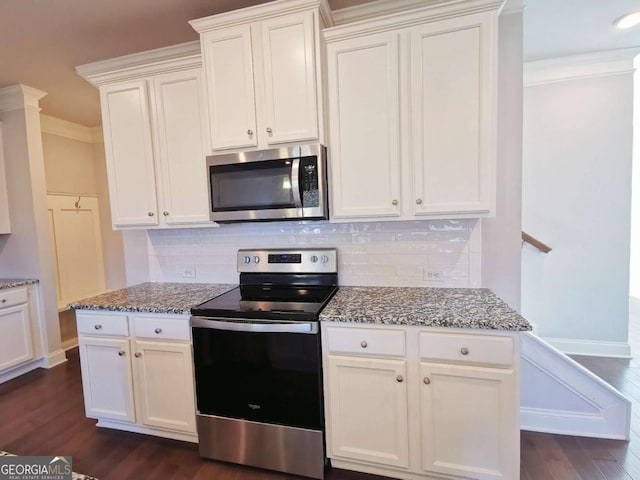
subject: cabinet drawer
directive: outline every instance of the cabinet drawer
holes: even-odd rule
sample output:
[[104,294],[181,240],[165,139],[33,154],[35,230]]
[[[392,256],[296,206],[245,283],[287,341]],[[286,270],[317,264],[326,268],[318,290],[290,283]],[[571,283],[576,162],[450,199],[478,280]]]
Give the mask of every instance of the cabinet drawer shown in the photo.
[[420,357],[424,360],[447,361],[475,364],[486,364],[500,366],[510,366],[513,361],[513,339],[509,337],[482,335],[458,334],[421,332],[419,340]]
[[393,356],[405,356],[406,352],[405,332],[401,330],[393,330],[366,328],[346,328],[328,327],[326,330],[327,336],[326,340],[329,353],[363,354],[368,355]]
[[112,314],[101,314],[83,313],[77,312],[76,314],[78,333],[82,335],[103,336],[128,336],[128,330],[127,315],[123,313],[121,314],[116,313]]
[[18,289],[8,289],[4,291],[0,292],[0,308],[4,308],[28,302],[28,293],[26,288],[20,288]]
[[136,338],[145,338],[161,340],[171,340],[190,341],[190,325],[189,318],[164,317],[160,316],[156,317],[152,316],[137,316],[133,318],[133,327]]

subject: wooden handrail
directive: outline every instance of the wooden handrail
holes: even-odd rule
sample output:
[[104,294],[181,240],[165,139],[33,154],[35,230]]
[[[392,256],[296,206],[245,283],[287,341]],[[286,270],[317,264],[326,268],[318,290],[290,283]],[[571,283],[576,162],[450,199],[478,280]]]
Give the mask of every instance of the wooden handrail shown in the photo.
[[521,237],[522,241],[528,243],[544,253],[550,252],[553,249],[547,245],[539,240],[523,231]]

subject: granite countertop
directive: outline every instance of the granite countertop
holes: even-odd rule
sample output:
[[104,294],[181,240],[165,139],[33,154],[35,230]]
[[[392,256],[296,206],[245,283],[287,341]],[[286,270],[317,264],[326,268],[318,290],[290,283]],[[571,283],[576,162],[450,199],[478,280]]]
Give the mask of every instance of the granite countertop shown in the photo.
[[189,314],[191,308],[212,298],[228,291],[237,286],[230,284],[184,283],[144,283],[137,285],[88,298],[73,303],[68,306],[75,309],[145,312],[158,313]]
[[24,286],[32,284],[39,283],[39,279],[18,279],[10,278],[6,279],[4,278],[0,278],[0,290],[18,287]]
[[492,329],[520,331],[532,330],[531,324],[488,289],[484,288],[430,288],[400,287],[340,287],[338,292],[320,314],[320,321],[348,322],[395,325],[412,325],[442,327]]

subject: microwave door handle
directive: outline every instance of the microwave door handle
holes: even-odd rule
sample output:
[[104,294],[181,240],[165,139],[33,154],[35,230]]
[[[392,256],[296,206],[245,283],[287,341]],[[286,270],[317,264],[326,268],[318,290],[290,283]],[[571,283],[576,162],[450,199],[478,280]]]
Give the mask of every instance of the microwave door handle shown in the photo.
[[303,207],[300,194],[301,190],[300,185],[300,158],[295,158],[297,159],[293,159],[291,170],[291,185],[294,203],[296,208],[301,208]]

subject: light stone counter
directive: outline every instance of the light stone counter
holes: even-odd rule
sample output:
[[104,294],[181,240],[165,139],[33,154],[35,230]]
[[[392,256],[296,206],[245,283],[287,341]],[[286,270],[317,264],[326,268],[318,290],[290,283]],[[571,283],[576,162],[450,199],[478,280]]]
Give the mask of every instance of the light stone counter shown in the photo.
[[422,288],[400,287],[340,287],[339,291],[322,311],[320,317],[321,321],[400,325],[416,325],[420,326],[489,329],[524,331],[532,329],[530,323],[488,289],[464,288]]
[[230,290],[236,286],[231,284],[185,283],[145,283],[92,297],[72,303],[69,307],[78,310],[82,309],[91,310],[122,311],[179,314],[189,314],[191,308]]
[[18,287],[39,283],[39,280],[35,279],[8,279],[0,278],[0,290]]

